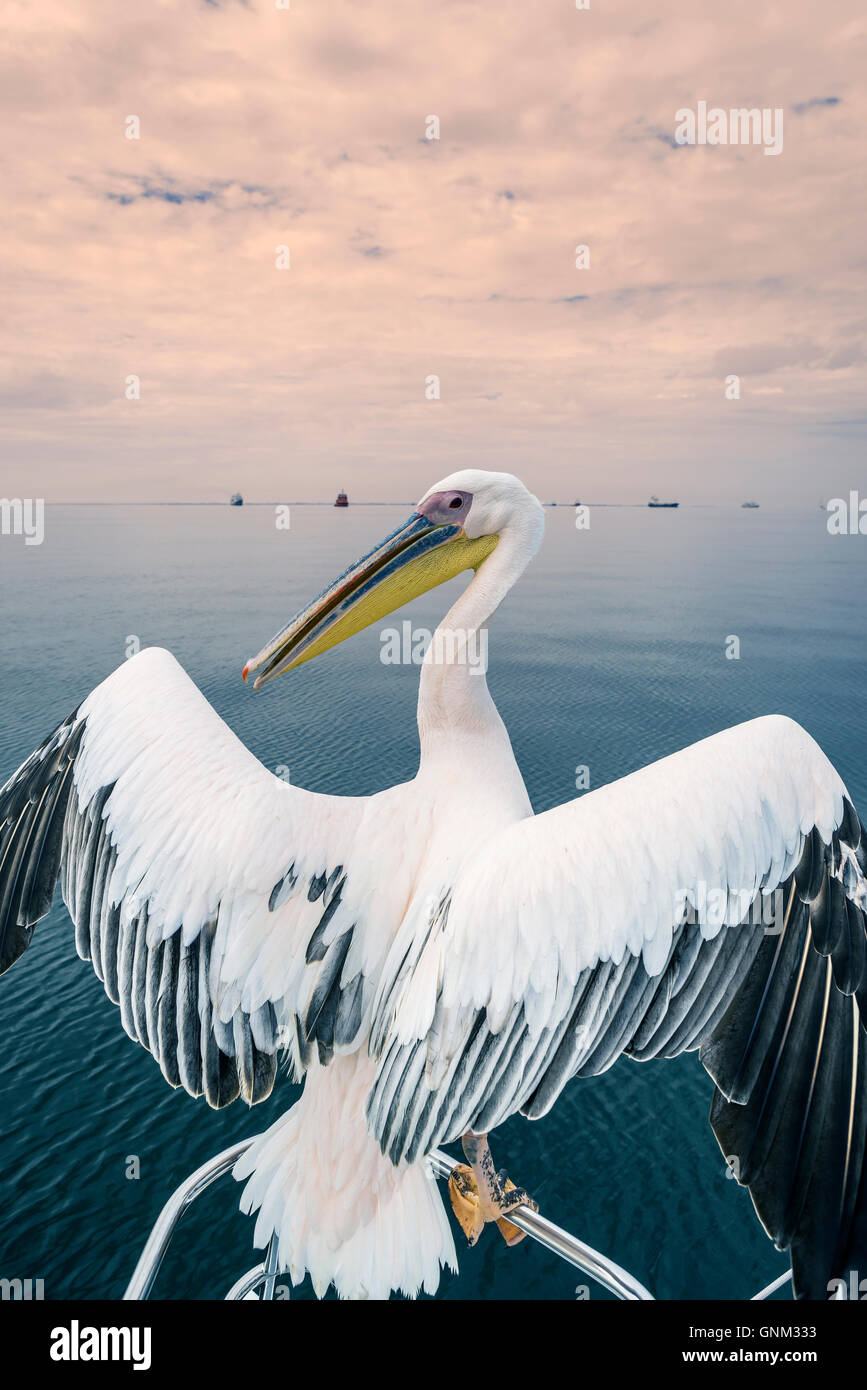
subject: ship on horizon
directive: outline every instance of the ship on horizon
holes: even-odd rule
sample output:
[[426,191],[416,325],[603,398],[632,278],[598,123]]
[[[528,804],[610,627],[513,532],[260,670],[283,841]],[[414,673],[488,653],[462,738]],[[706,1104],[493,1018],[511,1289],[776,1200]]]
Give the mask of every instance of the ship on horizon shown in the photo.
[[338,494],[334,504],[335,507],[342,508],[348,507],[349,504],[347,494],[341,490]]
[[243,505],[243,496],[238,492],[234,492],[230,498],[229,505],[238,507]]
[[759,509],[760,504],[754,501],[746,501],[740,505],[745,509]]
[[659,500],[656,496],[652,496],[648,504],[648,507],[653,508],[676,508],[680,505],[678,501],[674,501],[664,502]]

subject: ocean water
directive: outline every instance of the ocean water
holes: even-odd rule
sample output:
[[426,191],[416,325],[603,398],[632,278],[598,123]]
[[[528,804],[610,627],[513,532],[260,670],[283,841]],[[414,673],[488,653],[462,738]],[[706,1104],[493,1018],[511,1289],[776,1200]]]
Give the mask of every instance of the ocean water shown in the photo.
[[[595,507],[588,531],[575,531],[571,508],[548,509],[545,547],[496,617],[490,635],[490,681],[537,811],[574,797],[576,766],[587,765],[593,788],[730,724],[770,711],[790,713],[817,738],[839,770],[863,816],[867,807],[867,668],[863,621],[867,544],[861,537],[829,537],[822,512],[701,508],[660,511]],[[293,508],[291,529],[276,530],[273,507],[47,507],[45,543],[27,548],[20,537],[0,537],[0,783],[124,655],[133,639],[170,648],[221,714],[266,766],[287,766],[293,782],[323,791],[366,795],[415,771],[417,667],[383,665],[375,628],[254,696],[239,680],[243,662],[321,586],[401,520],[408,508]],[[219,1149],[270,1124],[297,1094],[284,1078],[251,1114],[240,1102],[219,1113],[166,1086],[152,1057],[127,1039],[99,981],[75,954],[71,924],[59,899],[23,958],[0,983],[0,1277],[44,1278],[46,1297],[120,1297],[161,1204],[181,1179]],[[632,1270],[659,1298],[746,1298],[787,1267],[760,1229],[747,1195],[730,1180],[706,1119],[713,1087],[693,1054],[674,1061],[638,1065],[624,1059],[603,1077],[571,1083],[551,1114],[533,1125],[514,1117],[494,1136],[494,1157],[536,1196],[545,1214]],[[254,1261],[251,1222],[236,1210],[240,1188],[226,1177],[184,1217],[157,1282],[154,1297],[219,1297]],[[574,1299],[580,1275],[527,1240],[510,1251],[491,1230],[471,1252],[457,1232],[462,1271],[441,1281],[442,1298]],[[398,618],[433,629],[462,580],[422,598]],[[724,655],[731,635],[740,638],[739,660]],[[133,1154],[141,1167],[137,1180],[125,1176]]]

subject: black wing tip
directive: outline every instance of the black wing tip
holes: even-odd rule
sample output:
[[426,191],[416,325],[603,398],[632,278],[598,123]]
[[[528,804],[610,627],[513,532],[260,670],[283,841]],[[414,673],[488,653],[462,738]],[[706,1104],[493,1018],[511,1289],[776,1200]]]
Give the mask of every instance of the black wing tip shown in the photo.
[[63,827],[72,786],[72,766],[80,746],[87,720],[78,719],[78,707],[61,722],[0,789],[0,975],[5,974],[29,946],[36,923],[50,912],[59,878],[63,846]]
[[792,899],[781,938],[763,942],[754,977],[748,979],[702,1049],[702,1061],[717,1084],[709,1118],[723,1154],[738,1156],[738,1181],[748,1188],[760,1221],[777,1246],[791,1252],[794,1296],[801,1300],[828,1300],[836,1282],[859,1264],[852,1252],[856,1244],[867,1264],[867,1047],[859,998],[867,987],[867,918],[841,881],[841,843],[857,854],[864,846],[859,819],[847,797],[840,823],[828,847],[813,833],[805,837],[802,859],[784,890]]

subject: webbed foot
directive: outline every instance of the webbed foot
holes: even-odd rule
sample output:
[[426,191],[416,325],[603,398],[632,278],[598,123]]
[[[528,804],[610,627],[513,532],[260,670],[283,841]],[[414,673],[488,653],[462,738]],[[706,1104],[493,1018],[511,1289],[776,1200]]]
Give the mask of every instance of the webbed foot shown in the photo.
[[495,1221],[507,1245],[516,1245],[526,1234],[505,1217],[522,1205],[538,1211],[538,1206],[529,1196],[524,1188],[516,1186],[503,1170],[495,1170],[487,1135],[477,1135],[471,1132],[463,1137],[462,1144],[469,1165],[457,1165],[448,1181],[453,1210],[471,1246],[477,1242],[486,1223]]

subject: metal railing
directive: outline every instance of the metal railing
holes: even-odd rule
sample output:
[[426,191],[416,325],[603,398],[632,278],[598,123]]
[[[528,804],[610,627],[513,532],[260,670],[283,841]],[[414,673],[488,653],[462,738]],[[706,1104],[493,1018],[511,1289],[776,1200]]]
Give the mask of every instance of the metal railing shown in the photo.
[[[176,1190],[165,1204],[147,1240],[124,1295],[127,1302],[148,1299],[174,1231],[185,1211],[216,1180],[230,1171],[258,1136],[253,1136],[229,1147],[194,1171]],[[509,1221],[543,1247],[583,1272],[618,1298],[625,1301],[653,1301],[654,1296],[625,1269],[529,1207],[523,1206],[509,1213]],[[224,1298],[229,1302],[257,1296],[261,1287],[263,1300],[273,1300],[279,1266],[278,1240],[275,1234],[267,1247],[264,1260],[237,1280]],[[433,1150],[427,1160],[435,1177],[447,1179],[459,1162],[441,1150]],[[792,1276],[790,1270],[754,1296],[754,1301],[766,1299]]]
[[[627,1301],[653,1301],[653,1295],[625,1269],[530,1208],[522,1206],[509,1213],[508,1220],[542,1246],[582,1271],[620,1299]],[[427,1159],[437,1177],[447,1178],[458,1164],[457,1160],[440,1150],[434,1150]]]
[[255,1136],[229,1147],[194,1171],[176,1190],[166,1203],[151,1231],[124,1295],[124,1301],[143,1300],[148,1298],[167,1249],[178,1223],[186,1210],[212,1183],[231,1170],[235,1163],[254,1141]]

